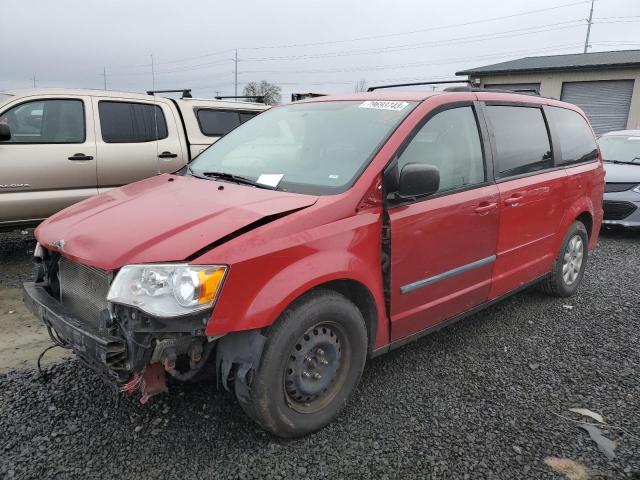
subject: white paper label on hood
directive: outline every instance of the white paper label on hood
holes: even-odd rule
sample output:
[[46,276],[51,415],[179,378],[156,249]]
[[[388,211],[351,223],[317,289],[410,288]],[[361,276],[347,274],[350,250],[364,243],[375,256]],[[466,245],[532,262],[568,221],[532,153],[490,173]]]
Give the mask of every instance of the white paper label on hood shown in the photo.
[[256,181],[256,183],[273,187],[277,187],[284,175],[282,174],[261,174]]
[[358,107],[361,108],[374,109],[385,110],[400,111],[408,106],[408,102],[394,101],[365,101]]

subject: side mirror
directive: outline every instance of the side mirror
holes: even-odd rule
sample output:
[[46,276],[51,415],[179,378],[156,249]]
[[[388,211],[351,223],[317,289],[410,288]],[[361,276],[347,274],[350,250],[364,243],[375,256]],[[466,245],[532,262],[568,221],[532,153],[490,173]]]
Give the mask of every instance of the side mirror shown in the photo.
[[440,180],[439,170],[436,166],[419,163],[408,163],[401,169],[399,180],[398,195],[401,199],[430,195],[438,191]]
[[8,125],[3,123],[0,123],[0,142],[3,141],[9,141],[11,138],[11,133],[10,129]]

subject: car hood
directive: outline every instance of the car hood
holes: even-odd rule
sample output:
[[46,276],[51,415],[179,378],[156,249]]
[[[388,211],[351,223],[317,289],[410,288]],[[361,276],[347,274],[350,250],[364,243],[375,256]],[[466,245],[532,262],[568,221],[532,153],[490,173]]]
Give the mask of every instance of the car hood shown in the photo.
[[161,175],[112,190],[74,205],[50,217],[36,229],[36,238],[46,248],[58,251],[74,261],[105,270],[112,270],[134,263],[181,261],[234,233],[240,233],[314,204],[318,197],[262,189],[244,185],[169,175]]
[[608,162],[604,162],[606,173],[605,181],[609,183],[629,183],[636,182],[640,183],[640,163],[636,164],[617,164]]

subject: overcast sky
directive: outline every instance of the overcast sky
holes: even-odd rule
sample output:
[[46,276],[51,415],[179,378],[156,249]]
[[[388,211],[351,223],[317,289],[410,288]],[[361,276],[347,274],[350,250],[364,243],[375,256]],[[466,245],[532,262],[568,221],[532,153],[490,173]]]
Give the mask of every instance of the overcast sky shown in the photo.
[[[76,87],[103,88],[103,67],[106,71],[108,90],[144,91],[152,87],[151,54],[155,58],[155,88],[192,88],[196,97],[211,97],[217,92],[228,95],[234,92],[234,54],[238,48],[238,90],[248,81],[265,79],[280,85],[286,101],[292,91],[352,92],[356,81],[366,79],[369,84],[453,78],[457,70],[528,56],[582,52],[591,0],[436,1],[422,0],[348,1],[344,0],[300,1],[287,0],[255,1],[156,0],[152,1],[126,0],[3,0],[0,24],[0,91],[32,86],[35,73],[37,87]],[[640,49],[640,0],[596,0],[590,51]]]

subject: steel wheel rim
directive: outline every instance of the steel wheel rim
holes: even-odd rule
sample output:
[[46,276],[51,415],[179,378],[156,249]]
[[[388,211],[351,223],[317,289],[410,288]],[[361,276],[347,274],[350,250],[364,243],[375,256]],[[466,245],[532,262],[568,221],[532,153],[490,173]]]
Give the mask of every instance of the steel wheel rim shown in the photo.
[[584,257],[584,243],[580,235],[577,234],[572,236],[567,245],[564,256],[562,270],[562,274],[565,284],[570,285],[575,283],[580,273]]
[[342,327],[334,322],[322,322],[308,329],[294,344],[284,367],[284,389],[285,397],[290,408],[300,413],[314,413],[326,407],[339,391],[344,383],[350,361],[350,347]]

